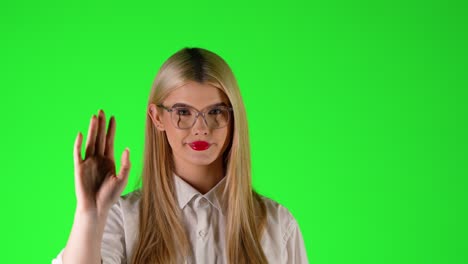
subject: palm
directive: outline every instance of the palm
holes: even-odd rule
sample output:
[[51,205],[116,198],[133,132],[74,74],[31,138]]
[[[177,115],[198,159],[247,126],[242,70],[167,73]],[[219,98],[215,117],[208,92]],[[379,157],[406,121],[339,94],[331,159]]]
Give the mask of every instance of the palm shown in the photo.
[[80,177],[83,190],[85,195],[89,196],[89,201],[94,199],[99,200],[97,196],[104,181],[108,177],[115,176],[115,165],[114,161],[107,158],[103,156],[92,156],[85,160],[81,165],[81,172],[82,176]]

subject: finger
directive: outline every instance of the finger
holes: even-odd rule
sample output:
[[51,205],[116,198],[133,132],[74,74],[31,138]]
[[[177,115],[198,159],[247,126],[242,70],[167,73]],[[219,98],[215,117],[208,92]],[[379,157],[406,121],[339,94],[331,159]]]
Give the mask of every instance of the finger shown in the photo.
[[91,119],[88,131],[88,133],[86,145],[86,150],[85,159],[95,154],[95,146],[96,134],[95,130],[96,124],[96,117],[93,113],[93,115]]
[[98,155],[103,156],[104,154],[105,148],[104,150],[105,142],[105,134],[106,122],[105,115],[103,111],[104,110],[99,110],[98,119],[97,133],[96,140],[95,153]]
[[74,149],[74,164],[76,169],[80,164],[82,161],[81,153],[82,143],[82,136],[81,132],[79,132],[75,140]]
[[109,159],[113,161],[114,161],[114,142],[115,134],[116,124],[114,116],[111,116],[110,121],[109,119],[109,124],[106,137],[106,145],[104,155],[105,156]]
[[118,180],[126,181],[128,178],[129,173],[131,165],[129,157],[129,150],[127,147],[122,154],[121,161],[121,166],[119,174],[116,176],[120,179]]

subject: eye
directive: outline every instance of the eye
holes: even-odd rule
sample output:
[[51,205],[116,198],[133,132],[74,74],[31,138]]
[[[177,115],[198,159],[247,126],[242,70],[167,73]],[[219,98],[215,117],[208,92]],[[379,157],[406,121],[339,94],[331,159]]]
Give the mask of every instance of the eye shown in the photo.
[[190,115],[191,113],[189,109],[187,108],[176,108],[175,111],[177,115]]
[[215,109],[211,109],[208,113],[208,114],[213,115],[218,115],[222,113],[223,111],[223,109],[221,108],[213,108]]

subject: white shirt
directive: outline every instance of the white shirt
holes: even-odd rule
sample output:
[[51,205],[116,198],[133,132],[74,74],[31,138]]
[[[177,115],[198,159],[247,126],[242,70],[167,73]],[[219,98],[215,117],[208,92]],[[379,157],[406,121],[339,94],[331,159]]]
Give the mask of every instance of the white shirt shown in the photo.
[[[227,204],[221,194],[226,181],[225,177],[214,187],[210,191],[203,195],[180,177],[174,173],[175,186],[178,204],[182,210],[184,222],[192,249],[193,255],[186,264],[227,263],[227,256],[225,248],[225,219]],[[101,256],[104,264],[130,264],[131,259],[138,234],[140,190],[136,190],[120,197],[118,201],[110,209],[104,230],[101,248]],[[298,224],[288,209],[271,199],[261,196],[266,205],[267,219],[265,230],[261,240],[261,244],[269,263],[300,264],[308,264],[304,241]],[[62,249],[56,258],[52,260],[52,264],[62,264],[62,256],[64,249]]]

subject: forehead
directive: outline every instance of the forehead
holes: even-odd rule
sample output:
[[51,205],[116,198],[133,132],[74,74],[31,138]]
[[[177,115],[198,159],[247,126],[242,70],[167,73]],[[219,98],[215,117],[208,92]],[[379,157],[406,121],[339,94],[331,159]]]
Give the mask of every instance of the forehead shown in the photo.
[[190,81],[184,85],[172,91],[164,101],[164,103],[168,105],[172,105],[176,103],[181,103],[193,106],[199,108],[203,108],[210,105],[223,102],[229,105],[229,100],[222,90],[210,84],[206,83],[201,84],[201,83]]

